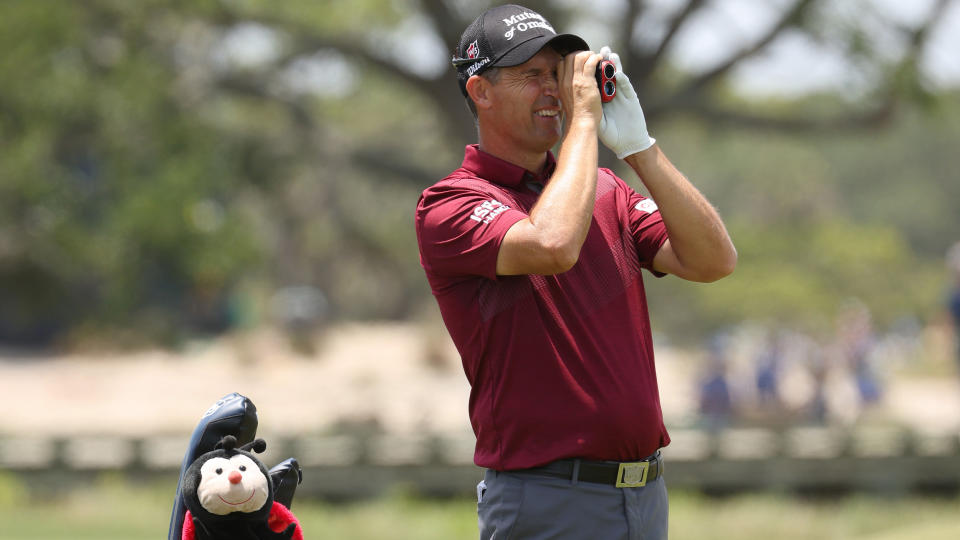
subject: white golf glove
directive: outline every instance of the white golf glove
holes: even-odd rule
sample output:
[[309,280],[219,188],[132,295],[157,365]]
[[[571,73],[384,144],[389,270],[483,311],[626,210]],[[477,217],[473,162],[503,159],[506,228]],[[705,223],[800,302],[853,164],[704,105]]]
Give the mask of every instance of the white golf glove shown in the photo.
[[613,151],[619,160],[650,147],[657,141],[649,135],[644,115],[638,97],[629,79],[623,71],[621,61],[618,54],[612,52],[607,45],[599,50],[604,59],[613,61],[617,68],[616,77],[616,93],[611,101],[602,104],[603,114],[600,126],[599,137],[603,144]]

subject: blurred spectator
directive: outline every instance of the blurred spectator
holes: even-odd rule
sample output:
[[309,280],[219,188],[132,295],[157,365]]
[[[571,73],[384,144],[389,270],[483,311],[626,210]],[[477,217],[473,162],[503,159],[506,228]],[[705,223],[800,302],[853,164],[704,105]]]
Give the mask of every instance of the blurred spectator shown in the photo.
[[733,412],[733,406],[729,384],[727,378],[727,363],[725,347],[722,338],[714,338],[709,348],[705,374],[699,385],[699,409],[707,431],[716,432],[728,426],[732,418]]
[[960,242],[954,244],[947,254],[947,262],[953,283],[949,296],[948,301],[949,310],[952,317],[954,328],[954,337],[956,352],[957,369],[960,373]]
[[882,393],[882,388],[873,363],[873,354],[876,343],[871,314],[869,308],[859,300],[853,300],[842,308],[838,321],[838,329],[839,349],[846,365],[852,372],[862,407],[867,407],[876,403],[880,400]]
[[824,425],[827,421],[829,412],[826,391],[826,385],[828,373],[828,368],[826,360],[822,354],[818,354],[810,361],[810,374],[812,378],[813,386],[813,393],[808,406],[809,419],[816,424]]
[[755,380],[758,404],[762,410],[772,412],[779,412],[781,403],[779,388],[779,379],[783,356],[783,339],[772,331],[767,340],[766,345],[755,358]]

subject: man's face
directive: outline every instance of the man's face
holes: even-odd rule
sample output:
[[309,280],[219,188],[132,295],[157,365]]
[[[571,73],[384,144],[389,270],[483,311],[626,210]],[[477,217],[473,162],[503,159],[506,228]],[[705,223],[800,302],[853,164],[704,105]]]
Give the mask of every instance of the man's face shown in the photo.
[[545,47],[523,65],[501,68],[499,77],[492,87],[491,96],[494,103],[492,108],[482,120],[491,131],[520,149],[531,152],[545,152],[560,140],[562,132],[561,110],[557,78],[557,66],[563,57],[550,47]]

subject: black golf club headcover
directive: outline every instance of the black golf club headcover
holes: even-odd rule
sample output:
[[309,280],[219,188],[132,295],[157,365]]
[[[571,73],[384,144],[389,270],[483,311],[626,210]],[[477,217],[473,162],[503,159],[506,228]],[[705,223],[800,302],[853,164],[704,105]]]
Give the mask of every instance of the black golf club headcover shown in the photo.
[[274,500],[282,504],[290,510],[293,498],[295,494],[297,487],[302,481],[302,471],[298,461],[294,458],[289,458],[270,469],[269,474],[274,486]]
[[232,393],[223,397],[207,410],[194,430],[182,464],[168,534],[168,540],[181,540],[186,507],[183,499],[182,488],[185,472],[197,457],[213,450],[216,444],[225,436],[233,434],[240,446],[254,441],[258,424],[256,408],[250,399],[238,393]]

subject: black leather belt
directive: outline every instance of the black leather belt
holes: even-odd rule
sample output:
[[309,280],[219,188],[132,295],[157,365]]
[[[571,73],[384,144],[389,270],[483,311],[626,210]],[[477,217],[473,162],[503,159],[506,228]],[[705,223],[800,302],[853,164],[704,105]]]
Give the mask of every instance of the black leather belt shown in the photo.
[[509,471],[515,473],[523,473],[536,474],[579,481],[611,485],[617,487],[642,487],[647,483],[656,480],[663,472],[663,463],[661,455],[658,450],[655,454],[641,461],[631,462],[598,461],[578,459],[564,459],[555,461],[539,467]]

